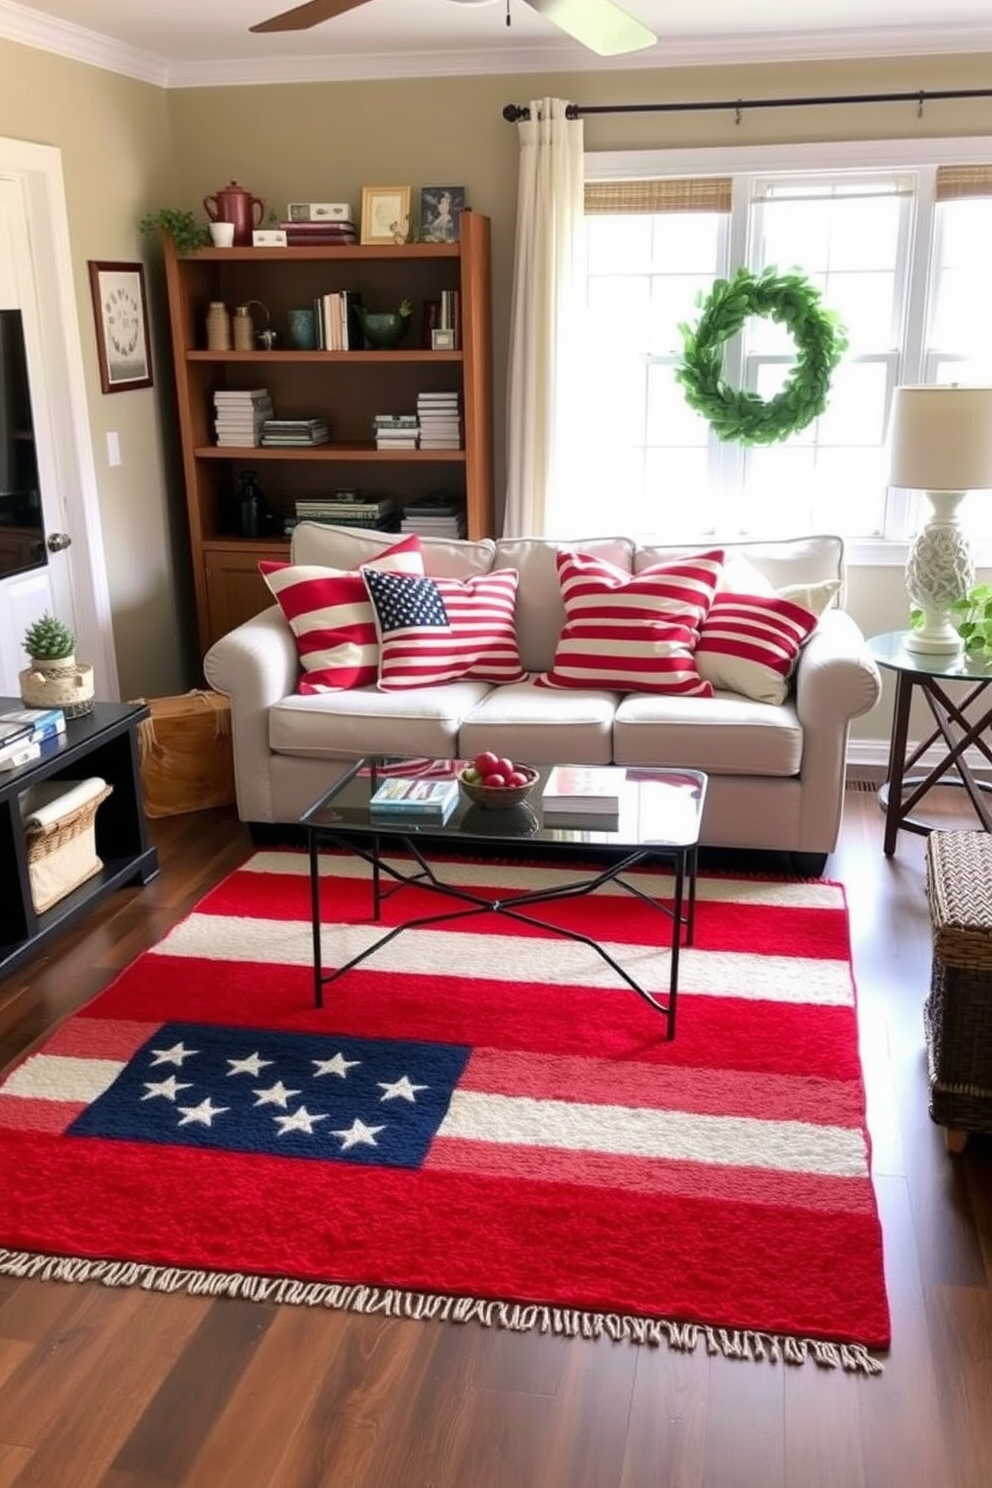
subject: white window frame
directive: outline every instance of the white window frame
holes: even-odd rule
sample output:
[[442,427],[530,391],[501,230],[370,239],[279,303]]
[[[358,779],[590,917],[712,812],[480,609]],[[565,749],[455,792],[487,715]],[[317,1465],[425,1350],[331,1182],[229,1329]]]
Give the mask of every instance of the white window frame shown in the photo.
[[[646,150],[585,152],[585,178],[598,181],[705,175],[732,176],[737,190],[737,177],[785,173],[893,170],[954,164],[988,164],[992,158],[992,136],[824,142],[757,146],[752,145]],[[889,498],[890,530],[899,535],[873,539],[848,539],[845,545],[847,563],[852,565],[901,566],[906,563],[919,497],[908,492],[892,491]],[[927,276],[935,221],[935,202],[931,177],[922,174],[915,202],[913,273],[916,284]],[[916,313],[907,317],[904,345],[907,364],[922,370],[927,308],[922,293],[911,297]],[[992,566],[992,542],[973,543],[975,562],[982,567]],[[735,261],[746,262],[743,252]]]

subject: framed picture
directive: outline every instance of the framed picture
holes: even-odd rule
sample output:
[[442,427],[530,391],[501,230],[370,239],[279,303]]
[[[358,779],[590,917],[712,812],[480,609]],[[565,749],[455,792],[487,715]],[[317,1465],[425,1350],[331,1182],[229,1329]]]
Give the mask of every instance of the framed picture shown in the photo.
[[153,380],[150,357],[150,345],[143,264],[138,263],[89,261],[90,284],[95,318],[102,391],[108,393],[152,386]]
[[459,240],[461,214],[465,207],[465,188],[460,186],[421,187],[420,207],[419,240],[423,242],[454,242]]
[[405,243],[409,240],[411,201],[411,188],[407,186],[365,186],[362,193],[361,244],[376,244]]

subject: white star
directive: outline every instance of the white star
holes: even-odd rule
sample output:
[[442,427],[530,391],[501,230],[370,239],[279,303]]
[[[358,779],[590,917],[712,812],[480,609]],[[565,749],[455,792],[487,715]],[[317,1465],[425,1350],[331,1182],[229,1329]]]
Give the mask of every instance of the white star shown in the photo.
[[380,1100],[384,1101],[401,1098],[415,1104],[416,1092],[428,1089],[427,1085],[412,1085],[408,1077],[405,1075],[393,1083],[377,1082],[379,1086],[384,1092]]
[[260,1054],[256,1052],[242,1059],[226,1059],[230,1067],[228,1072],[229,1076],[248,1073],[256,1077],[260,1072],[262,1067],[269,1065],[274,1061],[261,1058]]
[[183,1107],[177,1108],[184,1114],[178,1125],[182,1126],[191,1123],[199,1123],[208,1127],[212,1126],[213,1117],[229,1110],[229,1108],[213,1106],[208,1096],[197,1107]]
[[192,1049],[186,1049],[184,1043],[180,1041],[169,1049],[152,1049],[153,1056],[152,1065],[165,1064],[173,1064],[181,1067],[185,1059],[199,1052]]
[[141,1100],[147,1100],[156,1096],[175,1101],[178,1092],[183,1089],[192,1087],[189,1082],[178,1082],[174,1074],[159,1082],[145,1082],[146,1093]]
[[268,1104],[272,1104],[287,1108],[289,1099],[302,1092],[292,1089],[287,1089],[280,1080],[276,1082],[271,1086],[265,1089],[258,1089],[253,1092],[257,1098],[255,1102],[256,1107]]
[[313,1124],[318,1121],[328,1119],[327,1115],[319,1113],[309,1113],[305,1106],[301,1106],[296,1112],[286,1116],[277,1116],[273,1118],[279,1128],[279,1136],[294,1131],[302,1131],[313,1135]]
[[323,1060],[312,1060],[315,1066],[314,1078],[324,1075],[333,1074],[345,1079],[349,1068],[359,1065],[360,1061],[349,1061],[345,1059],[343,1053],[339,1051],[331,1059]]
[[356,1117],[350,1129],[344,1130],[336,1130],[332,1133],[342,1139],[342,1152],[358,1145],[378,1146],[375,1138],[378,1133],[385,1129],[384,1125],[369,1127]]

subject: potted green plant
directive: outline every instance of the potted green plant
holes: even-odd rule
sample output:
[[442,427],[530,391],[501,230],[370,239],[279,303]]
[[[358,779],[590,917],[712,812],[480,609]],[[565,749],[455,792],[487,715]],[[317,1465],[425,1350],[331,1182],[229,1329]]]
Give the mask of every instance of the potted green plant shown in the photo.
[[27,706],[41,708],[60,707],[68,717],[78,717],[92,711],[94,704],[94,681],[92,665],[77,663],[75,656],[76,636],[70,627],[47,612],[27,628],[23,640],[23,646],[30,660],[30,666],[19,674],[22,699]]
[[[992,584],[976,584],[963,596],[951,602],[948,609],[952,624],[961,637],[966,651],[973,653],[986,653],[992,656]],[[912,630],[921,628],[924,618],[923,611],[915,608],[911,611],[910,621]]]
[[138,224],[139,229],[145,236],[156,237],[164,231],[171,236],[177,252],[181,254],[190,253],[209,245],[211,240],[207,226],[197,221],[192,212],[174,208],[161,208],[142,217]]

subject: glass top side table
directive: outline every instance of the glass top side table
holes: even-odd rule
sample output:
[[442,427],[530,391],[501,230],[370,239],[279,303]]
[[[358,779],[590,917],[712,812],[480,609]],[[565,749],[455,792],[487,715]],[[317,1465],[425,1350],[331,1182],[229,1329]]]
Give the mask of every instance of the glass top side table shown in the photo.
[[[892,856],[900,828],[925,836],[934,826],[912,814],[922,799],[936,784],[950,784],[965,788],[984,831],[992,831],[992,814],[982,792],[992,790],[992,782],[977,779],[964,756],[967,749],[978,749],[992,767],[992,752],[984,736],[992,723],[992,696],[980,702],[992,681],[992,663],[986,658],[969,655],[962,650],[954,654],[917,653],[905,649],[906,630],[873,636],[868,641],[869,652],[880,665],[896,674],[896,694],[886,782],[879,791],[879,802],[885,813],[884,854]],[[914,687],[921,690],[937,726],[907,755],[909,719]],[[926,773],[911,773],[938,738],[943,741],[946,750]],[[957,701],[947,694],[945,683],[957,681],[974,684]]]

